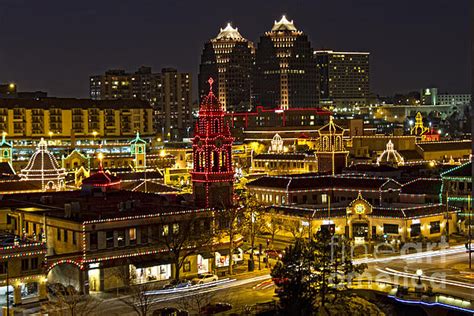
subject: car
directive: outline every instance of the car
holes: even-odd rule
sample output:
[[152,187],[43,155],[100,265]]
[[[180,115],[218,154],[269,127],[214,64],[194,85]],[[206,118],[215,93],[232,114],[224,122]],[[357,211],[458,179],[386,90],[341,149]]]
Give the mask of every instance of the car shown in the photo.
[[232,305],[228,303],[224,303],[220,302],[220,303],[209,304],[201,308],[201,314],[206,315],[213,315],[219,313],[228,311],[232,309]]
[[[258,256],[260,253],[258,249],[254,249],[253,252],[254,256]],[[252,249],[251,248],[247,249],[244,253],[246,254],[250,254],[252,253]]]
[[218,276],[214,274],[201,274],[196,278],[192,279],[192,284],[202,284],[212,282],[214,282],[218,280]]
[[187,287],[191,285],[191,282],[188,280],[180,280],[178,281],[174,280],[169,283],[163,286],[163,289],[176,289],[183,288]]
[[277,286],[281,286],[289,281],[289,279],[287,278],[272,278],[273,283]]
[[283,255],[284,252],[280,250],[268,249],[269,250],[265,250],[265,255],[272,259],[280,259],[284,256]]
[[190,314],[186,311],[177,309],[178,308],[170,307],[167,307],[163,308],[153,311],[153,316],[187,316]]

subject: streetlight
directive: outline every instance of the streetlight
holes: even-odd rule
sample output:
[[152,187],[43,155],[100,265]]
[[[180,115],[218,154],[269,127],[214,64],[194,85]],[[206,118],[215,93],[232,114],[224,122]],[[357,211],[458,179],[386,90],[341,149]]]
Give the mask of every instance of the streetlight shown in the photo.
[[50,137],[50,140],[52,140],[53,132],[52,131],[48,131],[50,132],[48,133]]
[[92,133],[92,134],[94,138],[94,142],[96,138],[96,137],[98,134],[98,132],[94,130]]
[[417,277],[418,275],[418,279],[417,284],[420,286],[422,284],[421,279],[421,275],[422,277],[423,273],[422,269],[417,269],[416,272]]

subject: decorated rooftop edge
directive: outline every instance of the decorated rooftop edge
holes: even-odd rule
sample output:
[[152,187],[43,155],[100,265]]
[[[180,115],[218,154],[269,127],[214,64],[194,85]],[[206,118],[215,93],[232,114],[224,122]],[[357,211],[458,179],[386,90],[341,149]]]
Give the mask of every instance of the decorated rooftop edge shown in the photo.
[[231,24],[232,23],[228,23],[224,29],[220,27],[220,31],[215,40],[222,40],[226,39],[233,40],[242,40],[244,39],[240,33],[239,34],[238,28],[233,28]]
[[294,24],[293,20],[289,21],[284,14],[280,20],[281,21],[277,21],[275,20],[273,28],[272,26],[272,31],[297,31],[297,29],[294,25]]

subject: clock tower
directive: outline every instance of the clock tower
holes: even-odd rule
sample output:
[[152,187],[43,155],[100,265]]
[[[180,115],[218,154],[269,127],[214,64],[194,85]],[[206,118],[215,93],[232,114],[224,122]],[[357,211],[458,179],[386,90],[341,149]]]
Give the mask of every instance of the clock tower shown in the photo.
[[232,148],[233,138],[231,135],[229,125],[224,123],[224,111],[222,106],[212,91],[213,78],[209,78],[210,90],[208,95],[204,97],[200,107],[198,121],[195,127],[193,142],[193,170],[191,174],[193,185],[193,194],[196,205],[203,207],[214,207],[218,208],[228,206],[232,204],[234,174],[232,163]]

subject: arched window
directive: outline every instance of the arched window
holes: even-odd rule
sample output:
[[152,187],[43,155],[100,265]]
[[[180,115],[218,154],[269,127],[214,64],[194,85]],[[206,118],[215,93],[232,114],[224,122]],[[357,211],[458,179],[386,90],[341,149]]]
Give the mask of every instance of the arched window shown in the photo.
[[219,131],[219,121],[220,120],[216,119],[214,121],[214,133],[218,133]]

